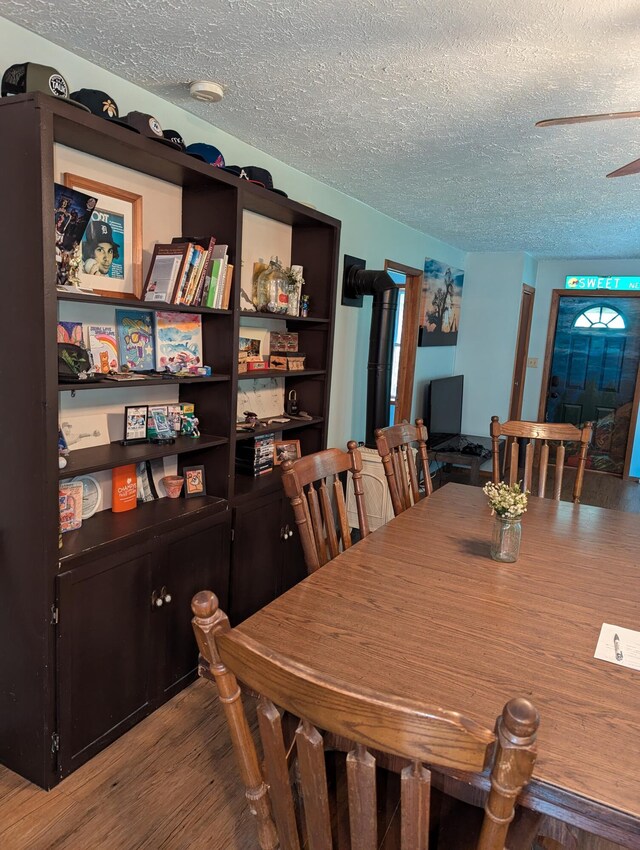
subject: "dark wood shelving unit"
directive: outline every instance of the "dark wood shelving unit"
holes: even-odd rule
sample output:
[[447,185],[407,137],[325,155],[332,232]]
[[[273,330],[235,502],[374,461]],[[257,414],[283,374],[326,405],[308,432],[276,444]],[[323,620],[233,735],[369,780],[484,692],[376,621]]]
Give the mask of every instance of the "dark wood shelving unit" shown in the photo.
[[314,417],[310,420],[291,420],[286,423],[282,423],[272,422],[271,424],[261,423],[253,432],[243,431],[236,431],[236,442],[250,439],[261,434],[281,431],[285,432],[291,430],[317,426],[324,423],[323,417]]
[[288,370],[283,370],[269,369],[271,370],[251,371],[244,372],[238,375],[238,380],[273,378],[305,377],[316,376],[322,376],[326,375],[326,370],[320,369]]
[[208,315],[230,315],[234,312],[230,309],[223,310],[197,306],[171,304],[163,302],[142,301],[138,299],[113,297],[94,295],[94,296],[72,291],[64,292],[57,290],[57,297],[59,301],[63,301],[97,305],[103,304],[117,306],[122,308],[191,313],[198,313]]
[[331,320],[327,318],[305,317],[296,317],[287,315],[275,314],[253,311],[240,311],[240,317],[257,319],[283,321],[294,324],[309,324],[328,325]]
[[[209,586],[236,624],[306,575],[300,544],[282,529],[296,529],[292,513],[282,491],[280,468],[259,479],[235,474],[236,445],[252,436],[235,432],[240,381],[281,378],[285,394],[296,391],[301,409],[314,413],[313,421],[284,423],[276,429],[299,441],[304,455],[326,447],[341,223],[326,214],[252,184],[47,95],[35,93],[0,100],[0,131],[3,141],[1,248],[4,278],[21,282],[11,290],[8,318],[0,340],[0,355],[9,363],[20,350],[20,369],[7,372],[2,403],[21,417],[3,461],[3,476],[15,484],[0,491],[0,532],[4,591],[0,596],[0,644],[21,649],[0,655],[0,762],[43,788],[50,788],[196,678],[197,654],[191,629],[189,603],[194,593]],[[169,183],[180,190],[182,234],[214,235],[227,249],[235,270],[228,311],[56,290],[54,198],[56,144]],[[102,306],[198,314],[202,317],[203,360],[216,371],[209,377],[58,383],[56,325],[62,304],[65,319],[73,320],[73,304],[96,307],[98,323]],[[202,435],[199,439],[179,438],[173,446],[111,444],[72,452],[65,470],[58,468],[57,441],[59,413],[74,406],[69,397],[83,391],[78,408],[107,405],[114,389],[137,401],[147,388],[166,385],[179,402],[194,403]],[[159,499],[122,514],[103,509],[65,536],[59,549],[59,481],[86,473],[104,473],[119,466],[176,455],[178,475],[188,466],[204,467],[207,497]],[[291,227],[291,263],[302,266],[313,315],[304,318],[256,313],[240,310],[240,269],[249,249],[242,216],[247,210]],[[315,369],[238,374],[237,354],[240,323],[272,320],[299,333],[299,349]],[[92,165],[78,162],[77,173],[100,180]],[[25,330],[33,344],[24,346]]]
[[185,384],[197,384],[227,382],[231,380],[230,375],[213,375],[205,377],[186,377],[154,378],[136,379],[129,381],[115,381],[106,379],[97,381],[86,380],[75,383],[58,383],[58,392],[74,392],[80,390],[103,390],[134,387],[143,388],[149,386]]
[[108,511],[101,511],[85,522],[81,528],[76,531],[68,532],[64,537],[64,543],[60,553],[61,568],[66,568],[71,560],[93,554],[109,546],[122,545],[125,541],[129,546],[133,538],[152,533],[165,532],[169,526],[182,524],[186,521],[191,521],[228,510],[228,503],[224,499],[205,496],[191,499],[178,498],[174,499],[166,498],[139,504],[135,510],[119,513]]
[[158,458],[201,451],[216,446],[228,444],[228,438],[206,435],[202,435],[198,438],[178,436],[173,444],[141,443],[127,446],[123,446],[117,441],[101,446],[74,451],[69,453],[67,466],[58,473],[61,480],[79,475]]

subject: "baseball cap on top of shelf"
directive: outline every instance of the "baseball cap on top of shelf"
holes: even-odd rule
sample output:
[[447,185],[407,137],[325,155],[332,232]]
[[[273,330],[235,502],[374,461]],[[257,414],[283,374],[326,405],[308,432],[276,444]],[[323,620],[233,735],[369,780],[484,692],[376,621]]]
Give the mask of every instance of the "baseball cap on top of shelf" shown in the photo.
[[0,91],[2,97],[12,96],[26,93],[39,91],[66,101],[79,108],[88,111],[87,107],[69,97],[69,85],[65,78],[53,67],[28,62],[14,64],[5,70],[2,79]]
[[104,91],[84,88],[71,93],[71,97],[75,102],[83,105],[93,114],[103,118],[111,122],[127,128],[135,132],[139,132],[137,129],[119,117],[119,112],[118,107],[114,99]]
[[254,166],[249,166],[241,167],[240,166],[226,166],[224,170],[240,178],[261,186],[267,189],[288,198],[288,195],[283,191],[274,187],[273,184],[272,175],[265,169]]
[[177,130],[163,130],[163,135],[165,139],[178,149],[183,152],[185,152],[186,148],[184,141],[181,135]]
[[224,168],[225,164],[224,156],[219,149],[212,145],[205,143],[194,143],[186,146],[186,153],[203,160],[214,167]]
[[175,149],[179,149],[177,144],[165,137],[161,126],[158,120],[153,116],[149,114],[136,111],[131,111],[122,120],[137,131],[142,135],[171,147]]

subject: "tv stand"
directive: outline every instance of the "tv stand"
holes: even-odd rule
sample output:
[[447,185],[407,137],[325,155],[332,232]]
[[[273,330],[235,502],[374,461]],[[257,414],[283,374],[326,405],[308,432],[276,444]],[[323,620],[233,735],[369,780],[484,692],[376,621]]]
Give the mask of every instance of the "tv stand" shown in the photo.
[[[477,487],[480,483],[480,467],[490,459],[490,454],[488,457],[463,451],[464,446],[477,445],[491,452],[491,438],[469,435],[461,435],[446,442],[440,447],[436,447],[428,451],[429,460],[446,465],[465,467],[469,469],[469,484]],[[500,454],[503,454],[503,442],[500,442]]]

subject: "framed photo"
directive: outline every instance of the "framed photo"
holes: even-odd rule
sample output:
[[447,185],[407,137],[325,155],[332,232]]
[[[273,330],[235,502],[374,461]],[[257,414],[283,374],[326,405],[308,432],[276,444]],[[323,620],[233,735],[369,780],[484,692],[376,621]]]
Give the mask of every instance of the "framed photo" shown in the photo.
[[149,409],[149,428],[152,442],[169,442],[173,443],[175,440],[174,433],[169,422],[166,410],[166,406],[156,406]]
[[274,446],[274,465],[279,465],[287,460],[298,460],[301,456],[300,440],[289,440],[287,441],[275,441]]
[[148,406],[144,405],[142,406],[125,406],[124,442],[127,443],[147,441],[147,428]]
[[68,187],[89,193],[98,199],[81,241],[81,262],[78,275],[82,288],[112,297],[133,298],[140,299],[142,295],[142,196],[125,190],[95,181],[79,175],[64,173],[64,184]]
[[184,490],[185,498],[206,495],[206,489],[205,470],[203,465],[198,466],[184,467],[182,473],[184,477]]

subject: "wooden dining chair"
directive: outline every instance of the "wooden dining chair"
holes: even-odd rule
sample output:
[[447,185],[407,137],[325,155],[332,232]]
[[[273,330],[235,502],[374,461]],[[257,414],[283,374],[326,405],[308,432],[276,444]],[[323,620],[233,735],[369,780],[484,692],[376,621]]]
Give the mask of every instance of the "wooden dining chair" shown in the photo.
[[421,473],[423,474],[426,497],[432,493],[432,489],[427,448],[428,433],[422,419],[417,419],[414,426],[405,421],[400,424],[376,430],[374,435],[378,452],[382,460],[395,516],[412,506],[420,499],[419,481],[413,447],[416,443]]
[[509,474],[509,485],[518,481],[519,439],[527,439],[523,483],[523,490],[531,491],[532,485],[536,441],[542,441],[539,448],[537,496],[545,497],[550,448],[549,441],[559,441],[555,455],[555,465],[553,495],[554,500],[560,500],[565,460],[565,442],[579,443],[580,447],[573,490],[573,502],[579,502],[582,489],[588,449],[592,436],[592,423],[587,421],[581,429],[569,423],[540,423],[514,420],[500,423],[498,416],[492,416],[490,428],[493,458],[492,475],[494,484],[500,482],[499,445],[499,437],[504,436],[513,439],[510,451]]
[[[340,812],[336,813],[327,781],[324,734],[338,736],[351,742],[346,761],[347,803],[352,850],[377,850],[383,837],[377,833],[376,752],[401,759],[399,820],[400,850],[428,850],[431,773],[426,765],[478,775],[490,764],[490,789],[485,804],[479,837],[465,846],[479,850],[503,850],[518,795],[531,777],[536,757],[537,710],[526,698],[515,698],[504,706],[494,732],[452,710],[426,706],[410,698],[355,687],[314,672],[232,629],[213,592],[203,590],[192,599],[193,625],[201,657],[202,675],[216,682],[249,808],[255,819],[260,850],[302,850],[332,850]],[[263,756],[262,766],[242,702],[239,679],[258,694],[257,715]],[[292,736],[288,734],[290,716],[297,718]]]
[[[369,536],[369,528],[362,484],[362,458],[355,441],[349,441],[346,453],[334,447],[291,461],[285,461],[282,465],[282,480],[285,492],[291,503],[303,550],[307,569],[310,574],[352,545],[351,531],[347,518],[345,496],[340,474],[350,472],[354,491],[361,537]],[[330,493],[330,488],[334,499],[337,518],[337,528]],[[329,479],[330,487],[326,486]]]

